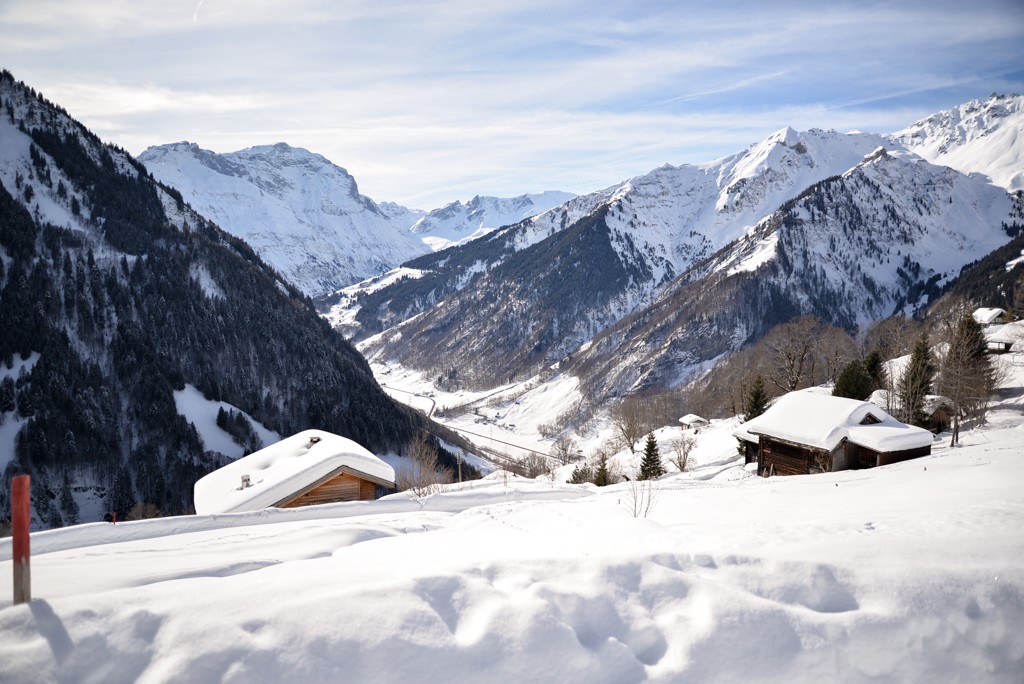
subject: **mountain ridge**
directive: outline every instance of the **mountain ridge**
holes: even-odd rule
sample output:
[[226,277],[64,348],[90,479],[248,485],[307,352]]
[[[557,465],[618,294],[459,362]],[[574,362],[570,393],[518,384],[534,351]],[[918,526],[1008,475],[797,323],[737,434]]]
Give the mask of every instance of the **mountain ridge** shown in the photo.
[[[436,370],[440,358],[448,375],[460,370],[466,382],[498,383],[574,356],[596,355],[604,338],[594,330],[614,330],[622,322],[659,314],[643,314],[676,282],[693,282],[711,273],[698,267],[717,255],[725,270],[713,280],[718,284],[743,272],[756,273],[779,258],[772,240],[794,240],[798,225],[814,229],[818,238],[845,250],[852,269],[822,253],[817,264],[804,263],[798,272],[799,286],[748,284],[748,296],[778,311],[760,318],[775,322],[824,307],[824,299],[838,302],[836,284],[820,274],[826,265],[856,279],[853,289],[866,288],[857,305],[822,313],[832,321],[850,329],[898,309],[908,311],[920,305],[963,267],[1009,239],[1002,226],[1012,222],[1013,196],[987,178],[928,163],[904,146],[899,136],[814,130],[799,132],[787,127],[738,153],[702,165],[666,165],[615,186],[570,200],[566,204],[435,257],[422,257],[405,264],[405,276],[348,288],[327,317],[374,358],[393,358],[417,368]],[[591,233],[631,277],[603,305],[583,306],[554,287],[544,290],[548,265],[506,279],[502,264],[535,245],[556,255],[557,235],[598,216],[605,229]],[[656,368],[672,355],[677,371],[686,355],[677,344],[647,345],[641,333],[632,337],[622,332],[611,358],[644,348],[645,365]],[[692,370],[763,333],[764,325],[753,325],[745,332],[734,325],[727,344],[712,345],[708,337],[689,340],[695,349],[713,350],[692,359]],[[678,383],[687,373],[636,373],[631,382],[614,382],[601,388],[601,396],[613,396],[648,387],[651,381]],[[869,275],[857,270],[860,260],[878,257],[866,240],[892,241],[896,263]],[[531,326],[519,326],[522,343],[513,354],[503,348],[509,335],[498,332],[516,321],[532,321]],[[456,340],[447,322],[457,321],[489,342]],[[921,240],[928,231],[956,248],[924,253]],[[594,284],[569,267],[561,275],[581,289]],[[997,98],[994,105],[1017,112],[1021,97]],[[944,233],[934,215],[953,222],[956,234]],[[961,144],[961,160],[967,159],[978,134]],[[895,182],[908,197],[896,197],[886,188]],[[879,168],[898,169],[882,179],[872,177]],[[893,294],[897,287],[907,290],[902,299]],[[521,366],[512,361],[528,358],[535,361]],[[586,261],[586,253],[577,250],[577,262]]]

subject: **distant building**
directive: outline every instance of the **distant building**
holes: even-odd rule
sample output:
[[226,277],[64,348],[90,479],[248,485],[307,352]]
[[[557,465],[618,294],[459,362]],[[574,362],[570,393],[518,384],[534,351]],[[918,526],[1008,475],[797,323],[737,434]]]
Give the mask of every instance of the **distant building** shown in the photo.
[[[951,423],[953,412],[953,401],[947,397],[940,395],[925,395],[921,409],[926,419],[925,427],[933,433],[938,434],[948,429]],[[901,404],[898,393],[883,389],[873,391],[867,401],[879,407],[884,410],[900,412]]]
[[709,425],[709,421],[702,417],[695,414],[688,414],[679,419],[679,422],[687,429],[695,429]]
[[233,462],[207,475],[196,482],[194,492],[196,512],[202,514],[254,511],[270,507],[285,508],[346,501],[373,500],[382,492],[395,489],[395,474],[393,468],[354,441],[320,430],[306,430]]
[[997,323],[1005,322],[1006,318],[1006,311],[1000,308],[977,308],[972,315],[975,321],[984,328]]
[[986,345],[990,353],[1000,354],[1004,353],[1024,351],[1024,321],[1016,321],[1000,325],[992,325],[984,330]]
[[765,476],[803,474],[875,467],[927,455],[931,453],[932,435],[929,431],[899,422],[877,406],[868,402],[830,396],[817,392],[797,391],[782,396],[762,415],[741,425],[733,434],[749,445],[756,443],[758,474]]

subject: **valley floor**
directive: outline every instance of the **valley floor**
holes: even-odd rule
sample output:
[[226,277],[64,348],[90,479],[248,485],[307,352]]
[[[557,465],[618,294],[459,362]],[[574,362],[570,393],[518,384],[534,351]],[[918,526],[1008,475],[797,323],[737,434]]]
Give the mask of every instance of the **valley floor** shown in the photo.
[[[12,607],[6,589],[0,607],[0,681],[206,682],[351,681],[625,682],[730,681],[1019,681],[1024,662],[1024,400],[1015,395],[993,409],[988,426],[965,433],[962,447],[937,446],[932,456],[879,469],[764,480],[719,463],[655,482],[648,516],[634,516],[634,500],[648,493],[627,483],[602,489],[509,477],[500,472],[418,501],[403,493],[379,501],[234,515],[177,517],[112,525],[98,523],[33,534],[33,603]],[[0,587],[11,587],[10,539],[0,543]]]

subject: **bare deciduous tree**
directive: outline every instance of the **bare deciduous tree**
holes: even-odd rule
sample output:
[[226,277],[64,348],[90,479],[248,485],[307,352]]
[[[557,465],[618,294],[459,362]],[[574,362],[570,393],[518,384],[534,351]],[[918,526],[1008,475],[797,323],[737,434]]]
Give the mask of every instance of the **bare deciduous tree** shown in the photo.
[[652,480],[639,480],[635,478],[629,482],[625,492],[625,505],[634,518],[639,517],[647,517],[654,506],[656,501],[656,489]]
[[679,472],[685,472],[688,466],[689,457],[695,445],[696,441],[691,435],[683,435],[680,440],[675,443],[671,458],[672,463],[679,469]]
[[635,443],[651,429],[646,403],[640,397],[626,397],[611,410],[611,420],[614,427],[621,439],[624,447],[629,449],[631,453],[635,453]]
[[771,369],[768,375],[770,381],[785,392],[795,391],[808,379],[814,376],[816,359],[814,353],[817,342],[821,335],[822,324],[816,316],[809,315],[798,318],[774,328],[765,338],[765,345],[771,359]]
[[397,486],[400,491],[410,490],[418,498],[442,492],[453,482],[451,470],[439,465],[437,447],[425,432],[419,432],[409,443],[406,448],[406,454],[412,462],[411,467],[401,467],[396,474]]
[[553,443],[549,455],[563,465],[567,465],[575,459],[578,453],[575,441],[570,437],[566,436],[562,436]]
[[951,400],[953,407],[950,447],[959,442],[960,420],[962,416],[980,417],[984,415],[984,409],[994,388],[995,378],[984,335],[980,326],[974,319],[968,308],[962,308],[949,339],[947,349],[940,362],[938,382],[940,392]]

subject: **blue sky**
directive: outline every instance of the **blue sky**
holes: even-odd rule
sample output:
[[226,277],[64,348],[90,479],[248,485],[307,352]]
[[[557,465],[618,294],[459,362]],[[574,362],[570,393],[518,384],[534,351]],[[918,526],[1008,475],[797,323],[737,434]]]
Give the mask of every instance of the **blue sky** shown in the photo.
[[507,196],[544,190],[592,191],[666,164],[699,163],[738,151],[783,127],[892,132],[941,109],[994,93],[1024,92],[1024,1],[906,2],[553,2],[298,0],[93,0],[3,0],[0,4],[0,64],[68,110],[99,135],[137,154],[149,146],[186,139],[219,153],[282,141],[320,153],[350,171],[370,197],[426,210],[478,194]]

